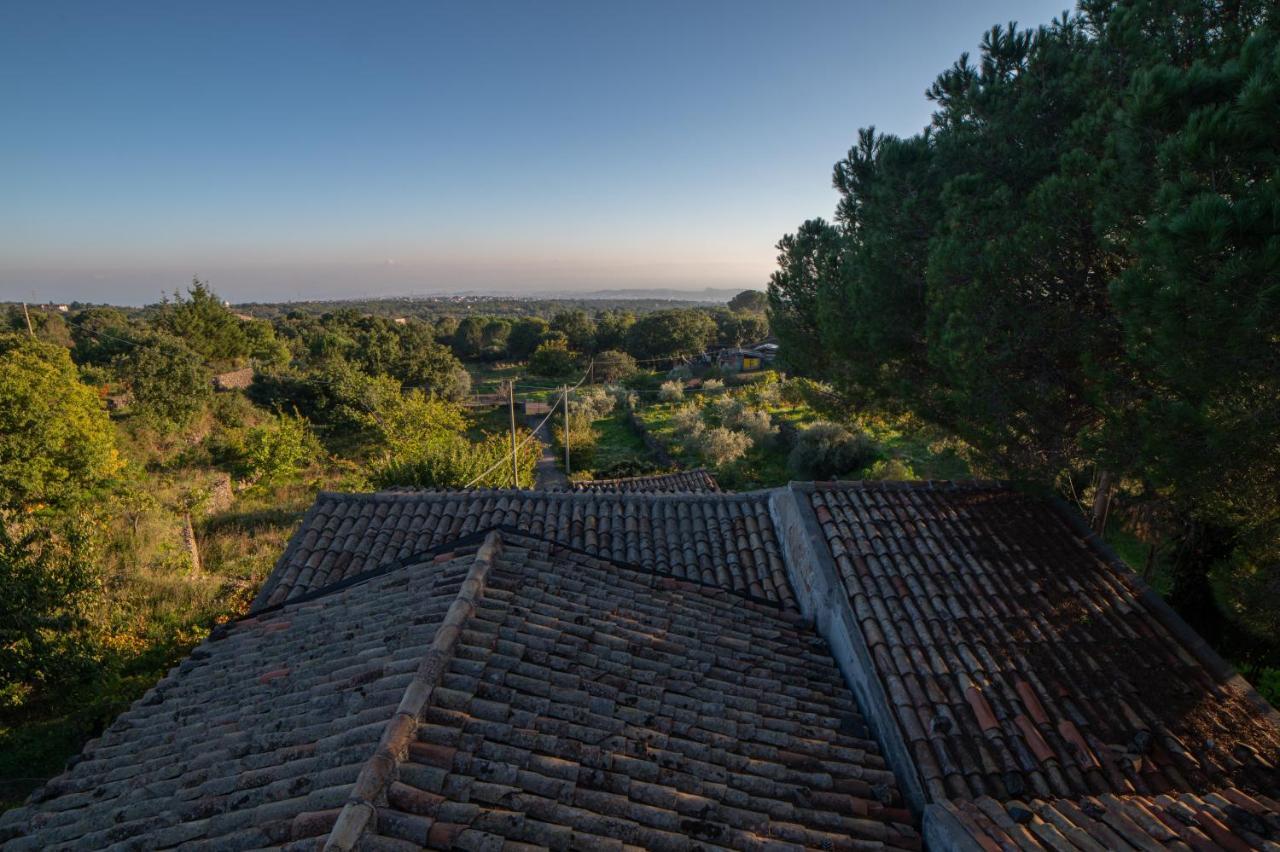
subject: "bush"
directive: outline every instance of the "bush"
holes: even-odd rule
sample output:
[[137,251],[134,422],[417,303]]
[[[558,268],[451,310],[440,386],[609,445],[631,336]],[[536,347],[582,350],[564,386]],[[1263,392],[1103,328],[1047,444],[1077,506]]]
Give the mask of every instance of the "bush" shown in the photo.
[[[589,468],[600,436],[592,426],[592,418],[582,411],[571,411],[569,420],[570,464],[573,469]],[[552,429],[552,433],[558,456],[563,457],[565,441],[563,418],[558,418]]]
[[557,339],[544,342],[538,346],[530,358],[529,363],[529,369],[534,374],[552,378],[565,376],[573,372],[575,368],[575,360],[565,341]]
[[0,598],[0,622],[3,626],[3,640],[0,644],[0,710],[11,710],[80,685],[97,668],[100,637],[88,617],[101,597],[102,586],[92,525],[81,520],[69,522],[66,534],[56,536],[47,517],[28,531],[12,528],[8,520],[0,520]]
[[907,462],[898,458],[892,458],[877,461],[868,468],[865,478],[875,480],[889,480],[900,481],[917,479],[916,474]]
[[671,402],[678,401],[684,398],[684,386],[682,382],[675,380],[671,380],[662,383],[659,389],[659,399],[664,402]]
[[729,427],[740,430],[749,435],[757,446],[762,446],[777,436],[780,429],[773,423],[773,419],[767,411],[743,407],[736,411],[726,423]]
[[800,479],[826,480],[864,468],[877,458],[878,450],[874,443],[866,436],[860,433],[855,434],[843,426],[827,422],[818,422],[800,432],[788,459],[789,469]]
[[709,378],[703,381],[702,388],[705,393],[717,393],[721,391],[725,388],[725,384],[722,379]]
[[698,451],[709,464],[717,467],[731,462],[743,457],[753,444],[750,435],[721,427],[711,429],[705,429],[696,436],[695,441]]
[[633,357],[626,353],[615,350],[607,350],[596,355],[594,359],[594,373],[599,380],[610,383],[620,381],[634,375],[637,371],[637,362]]
[[751,398],[757,405],[767,408],[777,407],[783,398],[783,384],[776,380],[776,374],[766,374],[766,378],[760,379],[748,392]]
[[613,410],[616,403],[615,397],[608,389],[601,387],[593,387],[577,391],[571,399],[571,409],[577,412],[581,412],[590,421],[598,420],[608,416]]
[[[508,435],[497,433],[473,443],[460,434],[435,442],[418,457],[405,460],[395,460],[374,471],[371,482],[378,487],[445,488],[480,487],[511,487],[510,444]],[[533,487],[535,466],[542,450],[535,440],[522,444],[517,455],[518,486],[522,488]],[[485,471],[489,472],[473,484]]]
[[705,430],[706,426],[700,410],[696,405],[688,404],[681,407],[673,414],[671,424],[677,435],[684,435],[695,436]]
[[256,481],[264,484],[277,482],[303,468],[317,454],[318,446],[307,421],[298,415],[278,414],[265,423],[250,429],[245,439],[245,466],[250,477]]

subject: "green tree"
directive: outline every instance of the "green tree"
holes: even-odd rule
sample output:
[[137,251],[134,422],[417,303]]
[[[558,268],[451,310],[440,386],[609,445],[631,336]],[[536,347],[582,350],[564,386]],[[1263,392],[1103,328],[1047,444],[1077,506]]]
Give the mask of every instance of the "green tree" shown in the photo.
[[720,310],[715,312],[713,316],[717,329],[716,337],[717,343],[727,346],[741,346],[745,344],[760,343],[769,333],[768,321],[762,313]]
[[611,310],[600,313],[596,319],[595,344],[597,351],[616,350],[621,350],[626,346],[628,332],[636,320],[635,315],[629,311]]
[[569,350],[567,343],[562,340],[548,340],[538,346],[529,361],[529,370],[537,375],[554,378],[567,376],[576,369],[576,360]]
[[92,673],[99,656],[98,636],[90,617],[102,594],[95,542],[84,523],[58,524],[69,528],[61,535],[55,535],[49,523],[18,533],[10,520],[0,522],[0,597],[0,709],[12,710],[76,686]]
[[585,311],[580,309],[559,311],[553,316],[550,328],[565,335],[572,350],[582,353],[592,353],[595,349],[595,323]]
[[126,352],[142,334],[120,309],[109,307],[93,307],[76,313],[73,317],[70,331],[73,343],[72,357],[77,364],[86,365],[105,366],[118,356]]
[[627,352],[638,359],[671,358],[696,354],[703,351],[714,338],[716,328],[714,320],[703,311],[692,309],[670,309],[653,312],[640,317],[628,331]]
[[296,414],[277,413],[265,422],[250,429],[245,438],[245,466],[251,478],[257,482],[265,484],[277,483],[302,469],[318,452],[318,445],[308,422]]
[[1213,638],[1228,637],[1230,624],[1276,624],[1256,589],[1277,587],[1274,553],[1280,550],[1280,415],[1277,208],[1277,21],[1272,3],[1192,0],[1085,0],[1078,13],[1031,32],[997,26],[986,33],[977,63],[963,55],[928,91],[938,107],[927,131],[905,140],[865,130],[833,176],[840,197],[833,226],[815,219],[783,239],[769,294],[771,323],[792,369],[830,383],[849,404],[909,412],[956,433],[978,451],[985,469],[1045,483],[1087,481],[1096,469],[1122,483],[1132,499],[1155,499],[1174,508],[1173,601]]
[[144,345],[135,347],[116,360],[116,368],[128,383],[134,398],[133,409],[153,426],[163,431],[174,431],[186,427],[205,407],[211,395],[211,373],[203,364],[200,357],[175,338],[163,333],[157,333]]
[[607,350],[599,353],[593,358],[593,369],[596,380],[611,383],[620,381],[635,374],[638,368],[635,359],[624,352],[612,350]]
[[519,360],[524,360],[530,357],[544,339],[545,335],[549,328],[548,322],[538,317],[526,317],[519,320],[512,326],[507,343],[508,353],[511,358]]
[[223,303],[207,284],[194,278],[185,298],[179,294],[161,304],[157,319],[157,326],[182,341],[191,350],[207,361],[223,365],[243,361],[251,352],[251,345],[242,323]]
[[41,505],[66,507],[102,490],[121,468],[111,424],[95,392],[81,383],[66,349],[22,334],[0,334],[0,509],[29,509]]
[[487,317],[471,315],[462,319],[452,339],[452,346],[456,354],[461,358],[471,360],[479,359],[484,351],[486,344],[485,329],[490,321]]
[[768,298],[766,292],[758,290],[746,290],[729,299],[728,308],[733,312],[751,312],[762,313],[768,308]]

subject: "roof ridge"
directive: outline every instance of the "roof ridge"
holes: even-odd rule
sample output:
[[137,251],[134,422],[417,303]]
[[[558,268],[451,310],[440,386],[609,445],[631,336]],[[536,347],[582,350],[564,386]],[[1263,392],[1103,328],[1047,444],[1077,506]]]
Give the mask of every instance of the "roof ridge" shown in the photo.
[[316,494],[316,503],[325,500],[345,500],[353,502],[405,502],[423,500],[473,499],[486,497],[532,499],[554,501],[582,501],[605,498],[616,500],[643,502],[663,501],[678,502],[720,501],[727,502],[747,502],[764,499],[783,486],[739,492],[622,492],[602,493],[586,491],[541,491],[526,489],[445,489],[430,490],[355,492],[321,491]]
[[361,769],[347,802],[343,807],[326,840],[324,849],[345,852],[354,848],[375,816],[376,801],[389,784],[420,724],[420,714],[429,701],[446,667],[454,655],[463,626],[472,616],[485,589],[487,579],[502,545],[502,535],[497,529],[490,531],[475,554],[473,564],[405,690],[393,716],[388,721],[374,753]]

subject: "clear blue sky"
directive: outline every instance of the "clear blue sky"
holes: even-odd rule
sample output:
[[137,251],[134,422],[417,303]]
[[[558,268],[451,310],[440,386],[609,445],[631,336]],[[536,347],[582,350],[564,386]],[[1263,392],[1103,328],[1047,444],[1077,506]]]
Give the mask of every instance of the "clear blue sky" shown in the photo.
[[348,2],[77,3],[11,0],[0,12],[0,298],[148,303],[199,274],[230,300],[316,298],[474,289],[507,291],[628,287],[763,287],[773,266],[777,239],[807,217],[831,215],[830,171],[864,125],[908,135],[928,123],[927,85],[996,22],[1045,23],[1068,7],[1062,0],[965,0],[961,2]]

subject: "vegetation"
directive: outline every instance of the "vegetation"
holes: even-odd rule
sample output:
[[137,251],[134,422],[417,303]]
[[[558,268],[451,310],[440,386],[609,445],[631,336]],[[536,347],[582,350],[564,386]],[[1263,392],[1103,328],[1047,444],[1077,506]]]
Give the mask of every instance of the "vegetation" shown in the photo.
[[1094,507],[1094,525],[1101,530],[1109,510],[1161,520],[1145,526],[1174,605],[1200,631],[1257,677],[1265,666],[1280,666],[1280,561],[1280,306],[1275,127],[1280,116],[1280,30],[1271,4],[1085,0],[1078,13],[1031,32],[997,25],[985,36],[977,64],[964,55],[929,90],[938,108],[927,131],[906,139],[864,130],[833,176],[840,199],[833,222],[813,219],[782,239],[768,296],[771,321],[791,370],[829,383],[843,410],[916,418],[964,439],[983,470],[1055,488]]

